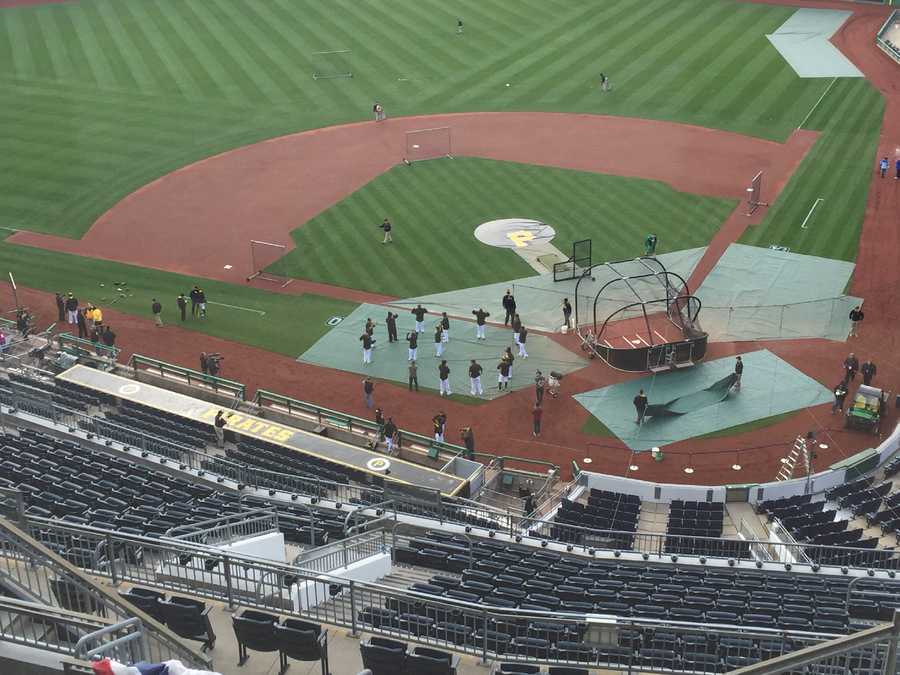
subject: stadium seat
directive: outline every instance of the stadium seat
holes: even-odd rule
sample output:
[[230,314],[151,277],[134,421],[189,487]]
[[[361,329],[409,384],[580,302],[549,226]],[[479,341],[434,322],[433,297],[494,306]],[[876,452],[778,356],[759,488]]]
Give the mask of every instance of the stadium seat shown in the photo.
[[367,640],[359,643],[363,666],[371,671],[373,675],[399,675],[404,673],[407,657],[407,644],[393,640],[373,636]]
[[322,675],[329,675],[328,646],[327,632],[319,625],[296,619],[285,619],[280,623],[276,624],[274,628],[275,637],[279,652],[281,663],[280,675],[284,675],[288,668],[288,659],[306,662],[315,661],[320,661]]
[[209,619],[211,608],[206,606],[203,602],[178,596],[173,596],[166,600],[158,600],[158,605],[164,617],[167,627],[180,636],[185,638],[202,642],[202,650],[212,649],[215,645],[216,637]]
[[238,646],[239,666],[243,665],[249,658],[249,650],[264,652],[273,652],[279,650],[279,644],[276,638],[274,629],[278,617],[262,612],[240,608],[232,616],[232,623],[235,636]]

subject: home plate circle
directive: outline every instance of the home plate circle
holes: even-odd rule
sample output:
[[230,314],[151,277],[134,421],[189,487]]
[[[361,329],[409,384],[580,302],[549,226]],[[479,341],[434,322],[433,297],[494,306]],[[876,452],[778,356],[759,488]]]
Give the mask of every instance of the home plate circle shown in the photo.
[[375,472],[384,473],[388,471],[392,463],[388,459],[380,457],[376,457],[371,459],[366,463],[366,467],[370,470]]
[[475,237],[484,244],[497,247],[519,249],[544,243],[548,243],[555,237],[555,230],[549,225],[538,220],[518,218],[509,218],[490,221],[483,223],[476,228],[474,232]]
[[419,149],[420,147],[420,145],[418,144],[413,144],[412,147],[414,149]]

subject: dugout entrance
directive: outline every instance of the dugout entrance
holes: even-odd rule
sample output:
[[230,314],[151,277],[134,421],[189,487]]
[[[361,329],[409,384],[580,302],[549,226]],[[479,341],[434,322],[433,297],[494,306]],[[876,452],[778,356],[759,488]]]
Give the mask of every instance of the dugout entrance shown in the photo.
[[[576,285],[575,323],[584,349],[616,369],[631,372],[659,372],[690,367],[705,356],[708,336],[700,327],[698,319],[701,306],[700,300],[691,294],[684,278],[667,270],[661,261],[654,257],[642,257],[636,259],[601,263],[584,269]],[[604,268],[605,275],[612,278],[602,285],[588,306],[579,297],[578,288],[582,281],[591,277],[596,268]]]

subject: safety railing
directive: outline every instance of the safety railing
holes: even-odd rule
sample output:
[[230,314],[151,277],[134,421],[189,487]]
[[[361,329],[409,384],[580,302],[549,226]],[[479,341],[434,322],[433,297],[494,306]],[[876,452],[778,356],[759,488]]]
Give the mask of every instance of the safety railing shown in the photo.
[[[77,533],[58,536],[34,529],[33,524],[28,522],[29,533],[24,532],[5,519],[0,519],[0,579],[4,585],[40,603],[108,620],[108,624],[117,624],[135,618],[141,618],[143,638],[139,643],[129,643],[127,657],[140,645],[140,658],[157,662],[175,657],[198,668],[208,668],[210,660],[184,644],[173,633],[120,598],[88,578],[81,570],[92,572],[102,571],[116,583],[122,580],[116,573],[117,565],[128,563],[117,558],[123,553],[111,533],[99,533],[86,537]],[[143,557],[139,547],[127,552],[135,562]],[[103,644],[105,639],[88,645],[92,650]],[[105,633],[110,641],[121,637]]]
[[184,541],[200,543],[211,545],[226,545],[238,540],[279,531],[279,514],[273,507],[264,509],[253,509],[193,523],[177,526],[168,530],[164,536]]
[[830,640],[803,648],[774,658],[730,671],[732,675],[775,675],[779,673],[813,673],[825,675],[840,675],[862,673],[869,675],[894,675],[897,671],[897,654],[900,637],[900,618],[896,613],[891,623],[881,625],[849,635],[836,637]]
[[[272,407],[289,414],[304,418],[319,425],[343,430],[352,433],[358,433],[370,436],[380,434],[383,429],[374,421],[316,405],[263,389],[258,389],[253,402],[262,408]],[[432,437],[401,429],[399,448],[416,445],[426,450],[431,449],[454,456],[463,455],[466,451],[465,447],[449,443],[435,441]]]
[[129,663],[141,660],[146,649],[143,627],[139,619],[130,619],[117,623],[100,616],[92,616],[58,607],[6,597],[0,597],[0,615],[4,616],[0,624],[0,642],[10,643],[83,659],[96,655],[108,655],[122,662]]
[[766,562],[774,560],[768,546],[768,542],[761,542],[756,539],[756,535],[748,524],[742,518],[738,528],[739,535],[749,544],[751,556],[758,560]]
[[[834,637],[827,634],[815,634],[740,626],[690,624],[663,620],[627,618],[545,610],[506,609],[435,596],[379,583],[361,582],[291,566],[233,554],[202,545],[103,532],[95,529],[31,517],[30,530],[49,545],[61,545],[77,541],[89,549],[111,547],[116,556],[110,560],[84,556],[77,563],[94,575],[175,592],[189,591],[192,595],[294,616],[347,629],[355,636],[362,631],[431,645],[480,657],[484,663],[497,659],[623,670],[673,670],[692,673],[719,672],[727,657],[757,655],[763,647],[771,655],[784,653]],[[650,643],[674,639],[680,643],[717,644],[717,656],[714,662],[685,660],[677,650],[665,650],[664,663],[640,662],[634,645],[641,640]],[[553,647],[540,645],[530,640],[538,623],[554,633]]]
[[302,552],[294,559],[294,565],[308,572],[329,573],[375,555],[389,551],[387,533],[383,528],[372,532],[364,532],[318,548]]
[[774,517],[770,526],[772,535],[779,542],[786,546],[775,546],[774,550],[776,554],[775,559],[783,562],[796,563],[804,563],[809,564],[812,562],[803,547],[799,545],[791,533],[778,517]]
[[111,362],[115,362],[117,360],[121,350],[117,347],[75,336],[69,333],[58,333],[55,337],[60,349],[75,356],[95,356],[104,358]]
[[176,379],[191,385],[201,385],[228,396],[232,396],[241,401],[245,400],[246,386],[239,382],[223,378],[137,354],[133,354],[128,363],[135,371],[136,378],[139,370],[147,370],[164,378],[167,377]]

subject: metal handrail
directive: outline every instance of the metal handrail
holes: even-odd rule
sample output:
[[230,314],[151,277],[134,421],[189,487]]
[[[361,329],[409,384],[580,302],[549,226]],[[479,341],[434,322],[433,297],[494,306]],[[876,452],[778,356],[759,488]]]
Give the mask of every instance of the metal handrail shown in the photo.
[[278,531],[278,511],[273,508],[258,508],[182,525],[171,528],[165,533],[165,537],[187,541],[194,541],[207,542],[213,534],[223,532],[227,535],[224,541],[232,541],[238,536],[242,537],[255,536],[269,532]]
[[[113,546],[127,552],[138,547],[145,552],[142,560],[119,565],[116,574],[119,580],[180,592],[189,587],[192,595],[225,601],[232,607],[242,605],[348,628],[356,635],[364,626],[366,632],[403,638],[410,641],[419,639],[416,635],[390,626],[378,626],[362,620],[360,612],[364,607],[384,608],[393,604],[401,607],[419,605],[425,614],[461,617],[460,623],[472,622],[501,623],[514,630],[521,626],[523,638],[529,621],[551,621],[564,624],[572,630],[598,619],[605,619],[616,632],[630,629],[651,633],[656,630],[685,634],[704,635],[712,632],[778,641],[788,639],[799,645],[818,642],[831,636],[804,632],[715,624],[702,625],[662,619],[624,618],[545,610],[504,609],[390,586],[375,582],[359,582],[326,573],[312,572],[289,565],[231,553],[198,544],[190,545],[173,540],[154,540],[144,537],[103,532],[88,527],[30,517],[31,529],[44,539],[109,537]],[[432,645],[481,656],[483,661],[495,658],[508,658],[489,645],[456,644],[451,637],[441,638],[431,636],[426,639]],[[88,570],[96,576],[110,577],[110,568],[97,565]],[[549,656],[535,658],[534,662],[569,663]]]
[[168,373],[185,379],[190,386],[191,382],[204,384],[217,392],[221,391],[232,395],[241,401],[245,401],[246,387],[243,383],[212,375],[181,366],[138,354],[133,354],[129,360],[128,365],[134,369],[136,376],[139,369],[142,365],[146,370],[158,370],[162,378]]
[[61,332],[55,336],[60,348],[65,351],[68,344],[75,345],[77,352],[83,351],[93,355],[102,356],[108,358],[112,361],[116,361],[121,351],[118,347],[110,346],[100,342],[96,342],[76,336],[66,332]]
[[[74,657],[88,660],[95,656],[116,650],[123,645],[127,645],[134,655],[128,660],[133,661],[143,660],[141,643],[144,639],[143,627],[140,618],[130,618],[112,625],[100,628],[81,637],[74,647]],[[130,631],[125,634],[104,642],[103,638],[125,631]],[[98,643],[96,647],[88,648],[91,643]]]
[[[35,647],[61,654],[75,655],[75,648],[70,641],[61,639],[73,633],[79,635],[111,626],[112,621],[107,618],[85,614],[41,603],[27,601],[9,597],[0,597],[0,611],[10,616],[12,620],[0,622],[0,641]],[[59,627],[65,627],[66,631],[60,631]]]

